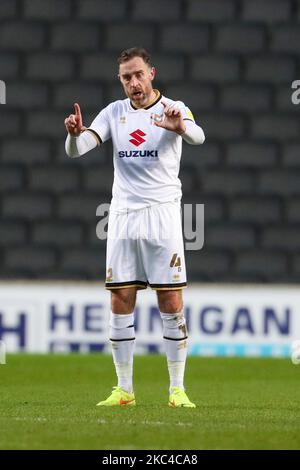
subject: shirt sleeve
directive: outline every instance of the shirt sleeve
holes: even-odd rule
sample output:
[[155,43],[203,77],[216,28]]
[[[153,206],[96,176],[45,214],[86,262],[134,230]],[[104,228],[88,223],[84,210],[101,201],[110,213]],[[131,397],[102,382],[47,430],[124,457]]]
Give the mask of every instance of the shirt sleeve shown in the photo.
[[75,158],[83,155],[97,146],[97,143],[94,137],[91,133],[84,131],[80,136],[76,137],[72,136],[68,133],[65,144],[66,154],[71,158]]
[[186,130],[181,136],[186,142],[192,145],[196,145],[203,144],[205,140],[205,136],[202,128],[195,123],[195,121],[191,122],[191,120],[186,120]]
[[87,129],[88,131],[92,132],[99,142],[97,143],[103,143],[108,140],[111,136],[110,120],[109,115],[110,115],[109,110],[109,106],[108,106],[102,110],[96,117],[91,124]]
[[197,145],[202,144],[205,140],[205,136],[202,128],[195,123],[194,117],[190,109],[182,102],[178,101],[176,104],[176,106],[181,112],[183,120],[185,121],[186,129],[185,133],[181,135],[184,140],[188,143],[192,145]]
[[183,120],[187,120],[191,121],[195,123],[195,120],[193,115],[191,111],[185,104],[181,102],[180,105],[180,110],[182,114]]

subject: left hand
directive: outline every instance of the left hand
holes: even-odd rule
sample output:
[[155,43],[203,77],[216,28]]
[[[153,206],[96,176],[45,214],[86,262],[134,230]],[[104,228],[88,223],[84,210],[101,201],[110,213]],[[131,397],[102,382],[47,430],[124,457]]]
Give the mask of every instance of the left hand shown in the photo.
[[178,133],[179,135],[184,133],[186,131],[186,127],[183,120],[182,115],[179,109],[178,109],[173,106],[168,106],[164,101],[160,101],[164,107],[164,119],[160,122],[155,121],[154,124],[158,127],[164,128],[164,129]]

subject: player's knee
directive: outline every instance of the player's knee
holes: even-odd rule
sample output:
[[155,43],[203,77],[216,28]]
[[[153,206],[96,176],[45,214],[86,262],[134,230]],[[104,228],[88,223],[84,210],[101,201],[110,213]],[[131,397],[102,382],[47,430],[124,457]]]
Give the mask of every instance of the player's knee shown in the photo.
[[112,312],[119,314],[128,314],[133,312],[135,305],[136,296],[136,292],[133,288],[131,289],[116,289],[111,291],[111,306]]
[[158,298],[159,308],[161,312],[169,313],[173,313],[175,314],[181,311],[183,307],[181,291],[158,291]]
[[163,302],[161,308],[160,306],[160,311],[162,312],[171,313],[175,314],[181,311],[182,307],[182,304],[180,304],[177,302],[173,300],[171,301],[167,300]]

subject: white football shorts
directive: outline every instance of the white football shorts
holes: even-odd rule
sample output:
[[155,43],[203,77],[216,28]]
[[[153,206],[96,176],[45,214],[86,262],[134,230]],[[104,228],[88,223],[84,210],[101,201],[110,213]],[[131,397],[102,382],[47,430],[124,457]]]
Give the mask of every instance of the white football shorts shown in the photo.
[[175,201],[154,205],[138,210],[125,213],[117,213],[110,211],[108,225],[106,267],[107,271],[106,284],[106,289],[112,289],[130,287],[136,287],[143,290],[147,285],[156,290],[183,289],[186,285],[186,273],[182,230],[180,202]]

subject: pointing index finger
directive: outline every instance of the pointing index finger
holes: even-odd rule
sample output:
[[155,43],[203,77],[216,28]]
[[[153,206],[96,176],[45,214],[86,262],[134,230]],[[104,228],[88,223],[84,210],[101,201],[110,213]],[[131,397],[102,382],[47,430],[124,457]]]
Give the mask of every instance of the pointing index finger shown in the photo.
[[81,111],[80,107],[78,103],[75,103],[74,106],[76,116],[79,116],[77,117],[81,116]]

